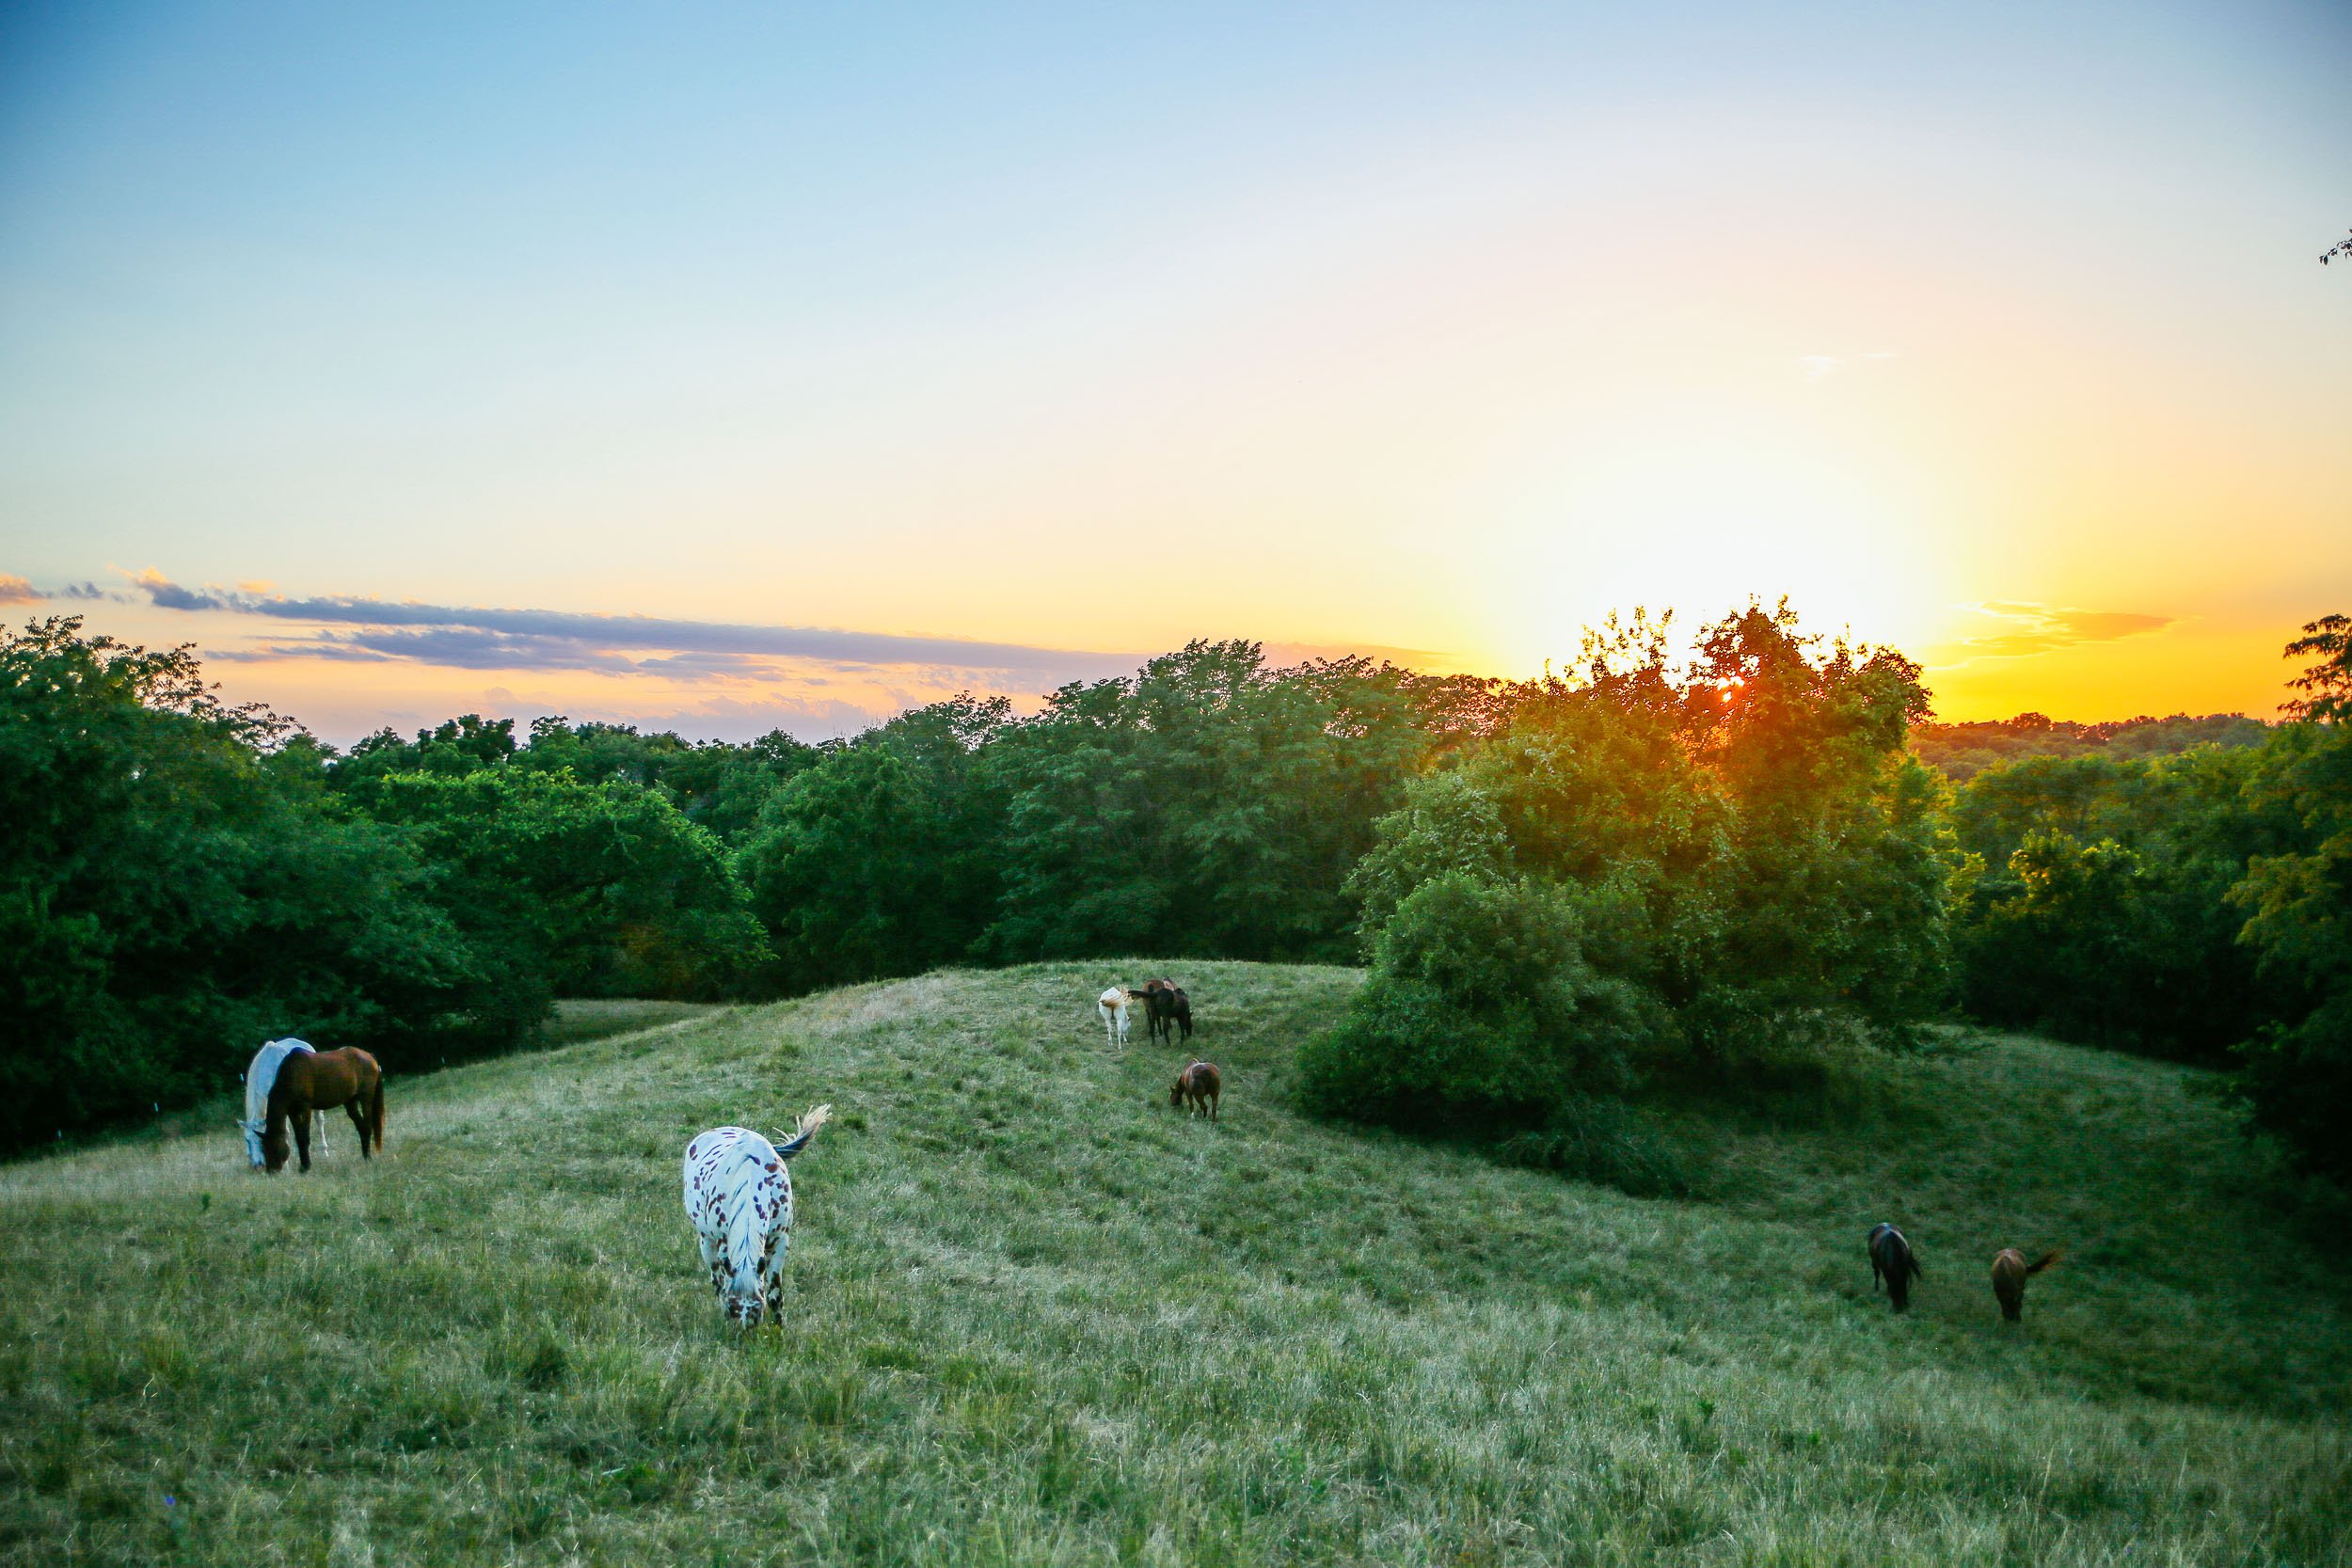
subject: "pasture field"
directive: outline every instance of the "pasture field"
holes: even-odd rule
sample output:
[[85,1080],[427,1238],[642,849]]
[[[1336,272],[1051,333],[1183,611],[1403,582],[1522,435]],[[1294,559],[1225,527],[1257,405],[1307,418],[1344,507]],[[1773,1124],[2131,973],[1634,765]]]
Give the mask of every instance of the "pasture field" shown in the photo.
[[[250,1175],[227,1124],[0,1168],[0,1562],[31,1564],[1441,1563],[2317,1563],[2352,1561],[2352,1294],[2340,1216],[2279,1180],[2187,1070],[2009,1036],[1908,1059],[1859,1054],[1806,1092],[1656,1112],[1653,1135],[1693,1173],[1692,1196],[1654,1200],[1499,1164],[1477,1149],[1311,1122],[1285,1103],[1292,1051],[1359,980],[1350,970],[1156,961],[940,974],[675,1022],[421,1077],[388,1061],[388,1157],[363,1166],[346,1134],[310,1177]],[[680,1150],[708,1125],[779,1127],[819,1100],[838,1116],[793,1167],[801,1208],[782,1332],[726,1331],[678,1204]],[[1104,984],[1167,970],[1194,993],[1201,1053],[1227,1071],[1223,1123],[1188,1122],[1166,1104],[1180,1053],[1143,1041],[1107,1051],[1090,1000]],[[1906,1318],[1873,1295],[1862,1236],[1881,1217],[1906,1227],[1927,1270]],[[2067,1248],[2004,1325],[1986,1280],[1993,1252]]]

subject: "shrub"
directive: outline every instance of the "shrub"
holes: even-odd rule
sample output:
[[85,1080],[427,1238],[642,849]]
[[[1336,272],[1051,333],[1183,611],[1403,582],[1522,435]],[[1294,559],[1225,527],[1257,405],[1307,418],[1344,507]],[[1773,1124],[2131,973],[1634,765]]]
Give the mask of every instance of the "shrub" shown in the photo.
[[1527,880],[1505,881],[1453,871],[1422,884],[1406,896],[1375,939],[1373,974],[1340,1026],[1303,1048],[1300,1064],[1306,1099],[1328,1114],[1429,1126],[1481,1119],[1520,1125],[1538,1121],[1579,1096],[1620,1090],[1632,1080],[1636,1052],[1662,1024],[1637,989],[1598,974],[1581,955],[1578,909],[1565,891]]

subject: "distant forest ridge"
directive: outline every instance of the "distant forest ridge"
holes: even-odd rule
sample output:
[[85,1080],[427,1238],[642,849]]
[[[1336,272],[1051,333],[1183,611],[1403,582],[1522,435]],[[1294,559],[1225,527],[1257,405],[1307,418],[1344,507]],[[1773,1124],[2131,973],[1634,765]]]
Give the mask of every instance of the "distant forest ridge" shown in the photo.
[[2272,726],[2241,713],[2153,716],[2090,722],[2057,720],[2030,711],[2005,721],[1916,723],[1909,733],[1914,752],[1956,781],[1964,781],[1989,768],[2034,756],[2072,757],[2093,754],[2118,758],[2172,755],[2207,743],[2227,747],[2259,746]]

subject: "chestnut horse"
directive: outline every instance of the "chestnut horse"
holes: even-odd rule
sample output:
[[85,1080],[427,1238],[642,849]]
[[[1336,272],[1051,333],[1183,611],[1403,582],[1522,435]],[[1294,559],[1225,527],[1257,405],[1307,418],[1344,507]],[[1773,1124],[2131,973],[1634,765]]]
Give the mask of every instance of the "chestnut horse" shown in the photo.
[[1170,1106],[1188,1105],[1193,1115],[1216,1120],[1221,1090],[1221,1074],[1216,1065],[1203,1061],[1194,1061],[1177,1075],[1170,1089]]
[[2042,1271],[2058,1261],[2061,1255],[2058,1249],[2048,1252],[2029,1264],[2020,1249],[2006,1248],[1995,1254],[1992,1266],[1993,1287],[2005,1320],[2014,1322],[2022,1320],[2022,1306],[2027,1276]]
[[364,1050],[346,1048],[329,1052],[292,1053],[285,1059],[270,1090],[263,1143],[266,1170],[275,1173],[283,1167],[287,1159],[286,1123],[291,1120],[302,1171],[310,1169],[310,1144],[312,1113],[342,1106],[358,1131],[363,1159],[383,1146],[384,1111],[381,1070],[375,1059]]

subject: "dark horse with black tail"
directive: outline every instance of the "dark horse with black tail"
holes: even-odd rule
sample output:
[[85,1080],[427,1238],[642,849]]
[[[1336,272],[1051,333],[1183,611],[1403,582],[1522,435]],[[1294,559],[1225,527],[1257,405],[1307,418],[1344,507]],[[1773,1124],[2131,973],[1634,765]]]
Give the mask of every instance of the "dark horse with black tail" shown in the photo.
[[1893,1310],[1899,1313],[1907,1309],[1910,1283],[1913,1276],[1923,1277],[1923,1272],[1904,1235],[1891,1224],[1882,1223],[1872,1228],[1867,1237],[1867,1246],[1873,1271],[1874,1286],[1883,1278],[1891,1300]]
[[358,1131],[363,1159],[383,1145],[384,1111],[381,1070],[375,1059],[364,1050],[346,1048],[330,1052],[289,1054],[269,1092],[263,1144],[266,1170],[275,1173],[283,1167],[288,1158],[287,1123],[291,1121],[303,1172],[310,1169],[310,1144],[312,1113],[342,1106]]
[[1147,980],[1142,993],[1146,1006],[1148,1033],[1153,1038],[1175,1044],[1180,1027],[1183,1040],[1189,1041],[1193,1031],[1189,1000],[1185,991],[1168,978]]

